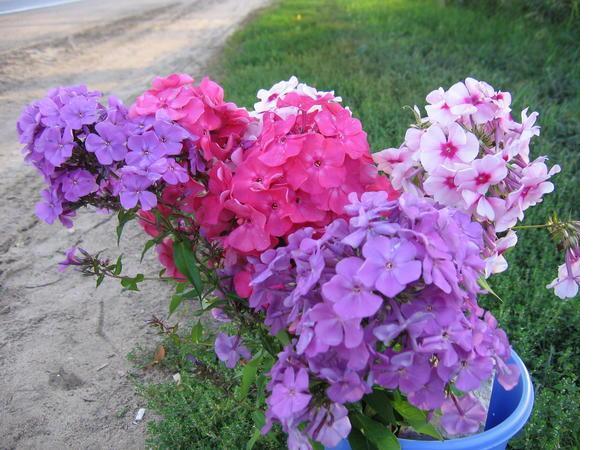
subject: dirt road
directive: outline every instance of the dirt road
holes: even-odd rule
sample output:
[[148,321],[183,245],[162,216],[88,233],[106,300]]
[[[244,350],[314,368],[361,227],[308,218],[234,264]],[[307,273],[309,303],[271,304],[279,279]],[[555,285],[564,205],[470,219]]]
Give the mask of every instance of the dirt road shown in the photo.
[[[200,79],[207,61],[242,20],[269,0],[101,0],[86,0],[66,5],[0,16],[0,449],[24,448],[63,449],[126,449],[143,448],[146,419],[136,426],[132,423],[138,408],[145,405],[135,394],[127,373],[132,369],[125,356],[138,344],[150,348],[156,338],[144,323],[154,313],[164,316],[168,300],[164,287],[148,282],[140,293],[122,293],[116,283],[106,283],[103,289],[95,290],[93,282],[74,273],[58,273],[56,267],[67,247],[78,244],[92,251],[106,250],[106,255],[131,254],[124,271],[134,273],[136,256],[144,240],[133,224],[127,228],[119,250],[114,243],[115,218],[84,211],[79,216],[74,230],[69,231],[57,225],[49,226],[36,219],[32,211],[42,185],[32,168],[22,165],[14,124],[24,104],[41,96],[52,86],[85,83],[96,89],[115,94],[128,102],[148,85],[154,75],[183,70]],[[154,262],[147,257],[146,270],[152,270]]]

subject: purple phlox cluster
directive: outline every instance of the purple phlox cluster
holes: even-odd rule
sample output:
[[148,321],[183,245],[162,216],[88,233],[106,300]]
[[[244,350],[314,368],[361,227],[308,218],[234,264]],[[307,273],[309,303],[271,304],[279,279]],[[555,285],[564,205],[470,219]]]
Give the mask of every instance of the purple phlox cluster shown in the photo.
[[20,141],[24,146],[23,152],[26,160],[35,166],[45,179],[48,187],[41,192],[42,201],[36,205],[36,212],[40,218],[51,224],[58,218],[65,226],[71,226],[74,208],[70,207],[81,198],[97,192],[100,188],[93,173],[79,163],[69,165],[68,161],[73,160],[78,152],[78,148],[93,124],[105,113],[104,107],[99,103],[100,93],[88,90],[85,86],[75,86],[57,88],[50,91],[46,98],[33,102],[25,108],[17,123],[17,129]]
[[427,411],[436,410],[454,415],[443,422],[447,433],[460,433],[482,423],[475,406],[465,405],[466,413],[453,413],[454,401],[448,394],[450,385],[469,396],[495,373],[501,383],[510,388],[517,383],[517,368],[507,364],[511,347],[492,315],[477,306],[478,280],[485,270],[483,228],[466,214],[408,194],[390,202],[384,192],[368,192],[359,197],[353,196],[347,210],[350,218],[333,221],[322,233],[310,228],[301,229],[290,236],[288,244],[266,252],[254,260],[253,291],[249,301],[252,308],[265,312],[265,322],[273,335],[285,329],[292,337],[292,341],[279,356],[270,374],[267,420],[280,422],[291,442],[290,448],[300,448],[310,438],[331,447],[351,431],[344,404],[358,401],[375,386],[400,390],[413,405]]
[[502,253],[517,243],[517,236],[511,228],[524,219],[524,211],[541,202],[544,195],[553,191],[554,185],[549,179],[561,170],[557,164],[548,169],[545,156],[530,159],[530,141],[540,134],[540,128],[536,123],[538,112],[529,113],[527,108],[521,112],[520,122],[513,117],[511,110],[511,93],[496,90],[485,82],[468,78],[463,82],[458,82],[446,91],[442,88],[432,91],[426,98],[427,117],[421,119],[415,106],[418,123],[406,132],[404,141],[399,148],[389,148],[373,155],[380,170],[388,174],[394,187],[400,191],[433,198],[438,203],[458,209],[484,225],[486,277],[504,271],[508,265]]
[[149,210],[157,205],[157,198],[152,188],[162,181],[169,185],[174,185],[187,182],[189,178],[187,165],[180,156],[184,151],[184,147],[188,146],[192,137],[185,129],[171,120],[165,111],[160,110],[155,113],[130,119],[133,125],[129,129],[129,136],[127,140],[128,153],[125,157],[125,165],[121,170],[122,189],[119,196],[122,205],[129,210],[139,204],[142,210]]
[[189,178],[186,165],[180,161],[185,145],[193,136],[160,112],[151,115],[131,119],[125,106],[115,97],[109,97],[106,107],[100,102],[102,95],[98,92],[89,90],[84,86],[55,88],[46,97],[27,106],[18,120],[17,126],[20,142],[25,145],[23,151],[26,160],[36,167],[43,176],[47,186],[41,193],[42,200],[36,205],[36,214],[50,224],[58,219],[66,226],[71,226],[75,210],[82,206],[90,205],[105,209],[132,208],[139,204],[144,211],[156,206],[157,200],[154,192],[160,188],[159,181],[171,185],[187,182]]

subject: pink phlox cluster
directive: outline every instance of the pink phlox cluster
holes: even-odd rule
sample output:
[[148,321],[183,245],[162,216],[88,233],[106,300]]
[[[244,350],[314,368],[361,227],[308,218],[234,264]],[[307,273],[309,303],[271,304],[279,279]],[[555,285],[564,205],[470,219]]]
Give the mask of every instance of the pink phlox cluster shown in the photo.
[[336,218],[345,215],[344,207],[351,192],[359,193],[375,189],[391,189],[386,178],[379,175],[373,163],[366,137],[359,120],[352,117],[351,113],[340,105],[332,93],[320,93],[309,87],[298,88],[292,81],[280,83],[270,90],[277,93],[270,108],[261,108],[252,115],[261,117],[259,122],[251,125],[252,143],[233,152],[230,162],[216,161],[208,172],[207,195],[198,201],[197,220],[209,238],[220,240],[225,250],[241,256],[254,255],[273,247],[295,230],[307,226],[322,228]]

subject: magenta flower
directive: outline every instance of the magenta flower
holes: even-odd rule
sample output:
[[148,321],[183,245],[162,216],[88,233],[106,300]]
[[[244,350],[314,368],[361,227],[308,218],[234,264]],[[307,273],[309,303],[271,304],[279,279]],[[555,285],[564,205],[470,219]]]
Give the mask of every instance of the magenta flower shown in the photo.
[[289,166],[288,180],[294,189],[302,188],[305,191],[311,193],[320,193],[326,188],[330,188],[338,186],[344,182],[346,175],[346,170],[344,166],[345,153],[338,151],[334,151],[328,150],[325,146],[325,137],[315,134],[307,137],[302,148],[302,152],[288,162]]
[[306,370],[301,368],[296,373],[292,367],[287,367],[284,373],[282,381],[274,385],[271,395],[268,400],[271,412],[279,419],[283,421],[292,417],[306,408],[310,402],[311,396],[308,392],[308,374]]
[[393,297],[404,290],[408,284],[420,278],[421,274],[421,261],[415,260],[416,250],[413,244],[405,240],[393,239],[378,235],[367,240],[363,247],[363,256],[365,260],[358,272],[357,277],[366,285],[374,285],[376,289],[388,297]]
[[362,129],[360,121],[352,116],[350,112],[337,104],[328,104],[325,108],[316,115],[315,120],[320,132],[325,136],[330,137],[326,142],[329,152],[339,151],[348,154],[350,158],[356,159],[364,154],[364,149],[368,147],[366,134]]
[[215,352],[218,358],[225,363],[226,367],[231,369],[235,367],[240,358],[243,358],[247,360],[251,360],[251,355],[246,346],[241,343],[241,336],[229,336],[224,333],[219,333],[215,340]]
[[441,408],[442,411],[441,424],[445,431],[450,435],[465,435],[477,432],[487,417],[487,412],[479,400],[473,394],[466,394],[459,398],[453,396],[445,401]]
[[430,172],[442,165],[450,167],[456,164],[463,164],[470,163],[477,156],[479,149],[479,144],[477,138],[471,132],[465,132],[461,126],[455,123],[451,123],[447,129],[447,135],[439,125],[432,125],[423,135],[420,142],[420,146],[421,150],[420,157],[421,162],[426,171]]
[[85,141],[85,146],[88,151],[94,153],[99,162],[104,165],[108,165],[116,161],[122,161],[127,153],[126,142],[127,138],[122,128],[115,125],[107,121],[96,124],[95,129],[98,134],[89,134]]
[[269,115],[263,120],[270,119],[265,125],[265,129],[270,131],[268,136],[273,138],[269,142],[265,147],[264,152],[258,157],[261,162],[270,167],[278,167],[285,163],[288,158],[298,155],[301,152],[305,137],[304,135],[295,135],[291,134],[288,136],[295,122],[295,116],[291,116],[284,120],[275,121],[272,115]]
[[323,285],[322,290],[323,295],[327,300],[333,304],[334,311],[341,317],[345,319],[349,319],[369,317],[376,313],[382,303],[382,298],[372,292],[373,284],[367,284],[358,277],[357,273],[363,263],[363,259],[356,257],[348,257],[339,262],[336,266],[336,275],[328,282]]
[[233,200],[229,200],[226,204],[227,208],[236,213],[238,225],[225,239],[226,244],[233,248],[244,252],[259,251],[264,251],[270,246],[271,240],[265,228],[266,218],[261,212],[248,205],[244,205],[237,201]]

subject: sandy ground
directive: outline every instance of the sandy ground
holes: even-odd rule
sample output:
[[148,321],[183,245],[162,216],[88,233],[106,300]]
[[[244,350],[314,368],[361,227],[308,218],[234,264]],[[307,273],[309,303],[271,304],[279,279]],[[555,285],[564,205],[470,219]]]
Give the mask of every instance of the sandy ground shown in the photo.
[[[24,448],[65,449],[143,449],[146,418],[139,425],[132,424],[137,410],[144,402],[136,396],[129,374],[138,373],[127,359],[127,355],[137,344],[151,350],[158,340],[145,323],[153,314],[165,317],[168,300],[166,287],[147,282],[140,293],[122,293],[117,283],[106,282],[102,289],[95,290],[93,281],[71,273],[58,273],[56,267],[67,247],[78,244],[92,251],[105,250],[107,255],[130,254],[124,272],[136,273],[135,261],[145,239],[133,223],[126,228],[120,249],[116,248],[114,237],[115,218],[88,212],[80,213],[74,230],[68,231],[58,225],[49,226],[35,219],[33,211],[42,184],[32,168],[22,165],[14,125],[23,104],[41,96],[52,86],[83,83],[130,101],[148,85],[154,75],[183,70],[200,79],[203,68],[229,35],[251,12],[265,4],[267,0],[88,0],[72,4],[0,17],[0,405],[0,449]],[[152,257],[143,265],[147,272],[156,267]]]

